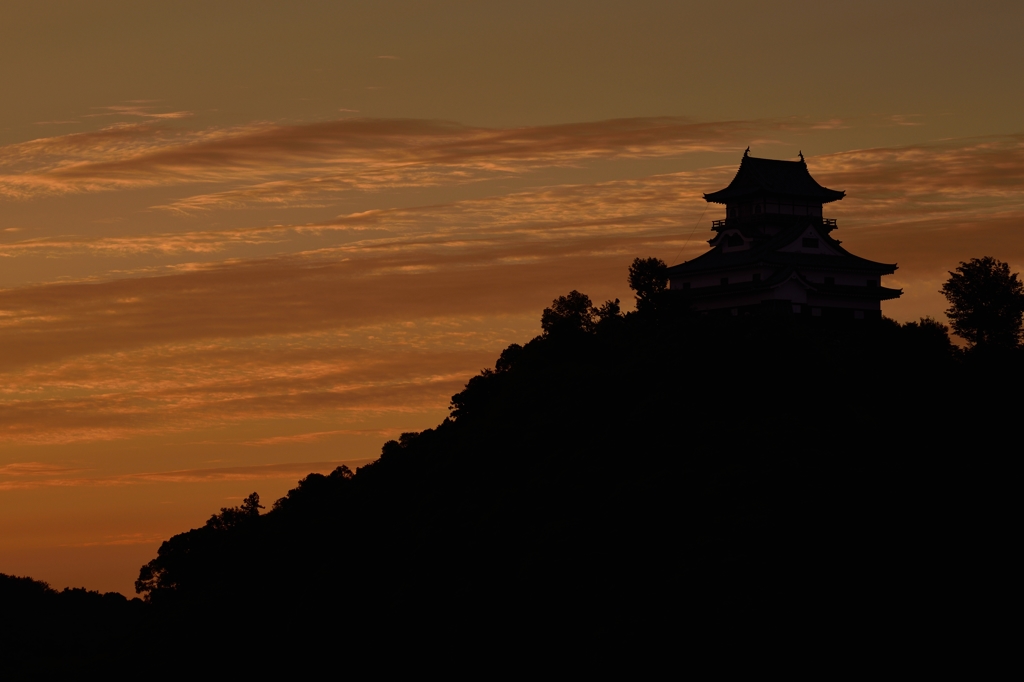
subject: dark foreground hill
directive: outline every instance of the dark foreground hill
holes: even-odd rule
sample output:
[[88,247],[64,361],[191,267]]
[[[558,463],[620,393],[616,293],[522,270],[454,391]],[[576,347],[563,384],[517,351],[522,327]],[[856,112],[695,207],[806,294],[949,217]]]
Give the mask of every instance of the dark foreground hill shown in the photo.
[[145,622],[146,605],[138,599],[129,600],[119,593],[100,593],[79,588],[56,591],[44,582],[0,574],[0,677],[16,674],[26,677],[62,670],[103,667],[124,657],[127,642],[135,640]]
[[139,576],[145,613],[133,620],[124,648],[180,662],[196,652],[257,657],[429,643],[435,652],[466,646],[616,646],[631,642],[673,651],[694,632],[759,620],[777,627],[844,632],[863,622],[881,642],[925,632],[949,632],[1002,594],[1012,555],[1008,547],[1022,369],[1019,351],[987,356],[958,352],[938,323],[844,322],[771,316],[713,318],[690,313],[684,301],[666,293],[642,302],[641,311],[620,316],[615,305],[590,310],[571,295],[544,313],[545,334],[522,346],[513,345],[453,398],[451,416],[437,427],[386,443],[378,460],[353,472],[343,467],[326,476],[313,473],[262,514],[256,497],[212,517],[205,526],[170,538]]

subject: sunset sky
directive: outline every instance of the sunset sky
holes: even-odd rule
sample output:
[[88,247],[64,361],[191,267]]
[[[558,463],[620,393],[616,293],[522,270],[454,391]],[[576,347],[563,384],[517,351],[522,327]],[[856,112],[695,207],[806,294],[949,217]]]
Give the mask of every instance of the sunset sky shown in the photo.
[[[900,266],[883,284],[905,290],[882,311],[899,321],[944,316],[939,286],[959,261],[988,254],[1024,270],[1024,2],[602,2],[103,2],[4,2],[0,33],[0,548],[0,572],[132,595],[134,578],[162,541],[257,490],[268,505],[307,473],[370,460],[389,437],[435,425],[446,416],[449,397],[508,345],[537,335],[542,307],[572,289],[633,304],[625,269],[635,256],[657,256],[672,265],[700,254],[722,209],[700,196],[728,185],[748,144],[754,156],[792,160],[801,150],[815,179],[848,195],[825,211],[840,222],[836,236],[854,254]],[[879,400],[898,401],[898,386]]]

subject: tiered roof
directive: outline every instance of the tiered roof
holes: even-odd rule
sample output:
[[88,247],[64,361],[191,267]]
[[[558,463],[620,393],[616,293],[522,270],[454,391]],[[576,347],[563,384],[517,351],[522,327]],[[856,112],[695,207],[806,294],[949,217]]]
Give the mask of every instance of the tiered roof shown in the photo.
[[882,275],[891,274],[897,269],[897,265],[876,262],[854,255],[843,249],[838,240],[832,239],[824,229],[818,229],[819,238],[840,255],[824,255],[778,251],[783,247],[795,241],[809,225],[805,222],[794,226],[769,239],[757,240],[749,249],[728,252],[721,248],[715,248],[691,260],[669,268],[670,276],[677,277],[692,273],[733,268],[744,268],[756,265],[771,267],[805,267],[816,268],[825,266],[831,269],[872,272]]
[[826,188],[817,183],[810,175],[803,157],[798,161],[790,161],[756,158],[745,153],[736,175],[729,186],[716,192],[704,194],[704,198],[709,202],[725,204],[759,196],[770,196],[809,200],[824,203],[840,200],[845,196],[845,192]]
[[770,290],[791,279],[798,279],[807,289],[836,298],[842,298],[879,301],[895,299],[902,295],[902,290],[879,286],[870,287],[812,282],[805,279],[796,268],[787,267],[778,270],[766,279],[731,282],[727,284],[707,286],[686,290],[686,294],[692,299],[710,299],[734,297],[739,294],[746,295]]

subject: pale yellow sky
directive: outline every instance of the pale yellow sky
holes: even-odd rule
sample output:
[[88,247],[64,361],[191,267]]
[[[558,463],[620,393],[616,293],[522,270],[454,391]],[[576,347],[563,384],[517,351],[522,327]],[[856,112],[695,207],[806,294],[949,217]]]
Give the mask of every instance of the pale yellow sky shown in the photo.
[[939,285],[958,261],[987,254],[1024,267],[1024,126],[1021,122],[1024,6],[1019,3],[716,3],[590,2],[143,3],[115,2],[5,3],[0,39],[0,339],[0,571],[124,593],[162,540],[255,490],[271,501],[307,472],[372,458],[387,437],[433,425],[445,417],[448,398],[507,345],[538,333],[540,309],[571,289],[630,301],[624,270],[633,257],[654,255],[673,263],[700,254],[720,208],[706,209],[700,194],[726,186],[748,144],[756,156],[791,159],[802,149],[814,177],[848,196],[829,208],[845,246],[861,256],[901,265],[887,283],[906,292],[883,311],[901,321],[943,313]]

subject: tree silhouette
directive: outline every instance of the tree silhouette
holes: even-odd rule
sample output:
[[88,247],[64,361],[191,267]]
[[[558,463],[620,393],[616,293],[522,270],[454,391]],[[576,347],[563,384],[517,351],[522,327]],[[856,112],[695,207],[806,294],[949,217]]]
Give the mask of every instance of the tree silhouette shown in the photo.
[[621,313],[620,301],[617,297],[616,299],[607,301],[599,308],[595,308],[594,313],[599,321],[603,321],[613,319],[619,317]]
[[1018,280],[1018,275],[1010,272],[1009,265],[990,257],[961,262],[941,289],[951,306],[946,312],[950,320],[953,331],[965,339],[974,347],[987,348],[1015,348],[1020,341],[1024,311],[1024,283]]
[[667,265],[660,259],[652,257],[644,259],[636,257],[629,268],[628,281],[630,288],[636,292],[637,309],[641,310],[653,306],[661,293],[667,289],[668,284]]
[[552,307],[544,309],[541,319],[541,326],[546,335],[593,331],[594,325],[594,311],[590,297],[573,289],[568,295],[558,297],[552,303]]
[[259,496],[257,492],[253,492],[247,497],[243,501],[239,509],[244,513],[250,516],[259,516],[259,509],[265,509],[264,505],[261,505]]
[[542,314],[541,323],[545,336],[569,334],[588,333],[594,332],[599,324],[620,318],[621,313],[619,299],[606,301],[600,308],[594,307],[589,296],[574,290],[568,294],[555,299],[550,308],[545,308]]

